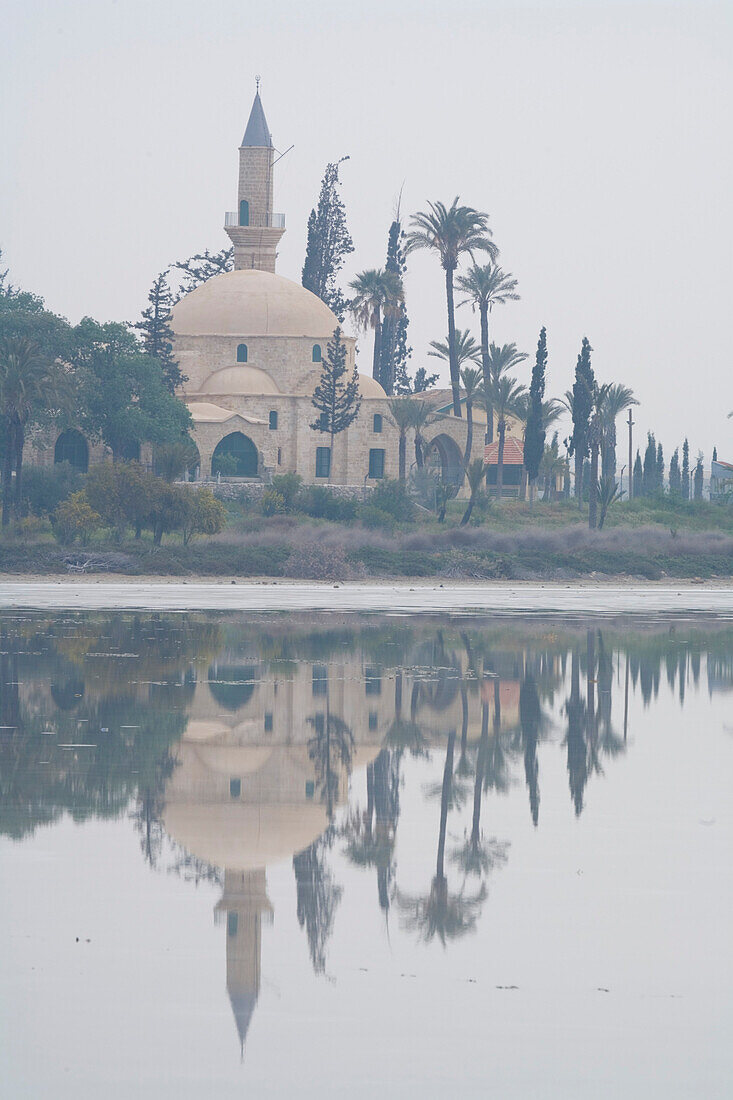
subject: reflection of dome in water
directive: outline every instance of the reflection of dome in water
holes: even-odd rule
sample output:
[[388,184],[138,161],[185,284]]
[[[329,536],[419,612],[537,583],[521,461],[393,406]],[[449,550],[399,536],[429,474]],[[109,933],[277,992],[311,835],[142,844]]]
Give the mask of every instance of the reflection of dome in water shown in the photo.
[[231,665],[218,663],[211,666],[208,673],[209,687],[213,698],[222,706],[231,711],[235,711],[247,704],[252,696],[256,686],[257,672],[255,665]]
[[85,686],[83,681],[76,679],[69,679],[60,685],[54,684],[51,687],[51,695],[56,706],[62,710],[71,710],[78,706],[84,696],[85,690]]
[[171,326],[176,335],[285,336],[304,336],[324,341],[329,340],[339,322],[328,306],[312,293],[293,281],[264,270],[245,268],[213,277],[183,297],[173,308]]

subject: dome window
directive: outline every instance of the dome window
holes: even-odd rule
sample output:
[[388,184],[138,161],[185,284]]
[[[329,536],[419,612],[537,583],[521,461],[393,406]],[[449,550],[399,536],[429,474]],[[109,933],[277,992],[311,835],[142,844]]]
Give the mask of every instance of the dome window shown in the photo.
[[312,360],[314,363],[318,363],[322,362],[322,352],[321,345],[314,343],[312,351]]
[[242,343],[237,346],[236,361],[240,363],[246,363],[248,360],[248,351],[246,343]]

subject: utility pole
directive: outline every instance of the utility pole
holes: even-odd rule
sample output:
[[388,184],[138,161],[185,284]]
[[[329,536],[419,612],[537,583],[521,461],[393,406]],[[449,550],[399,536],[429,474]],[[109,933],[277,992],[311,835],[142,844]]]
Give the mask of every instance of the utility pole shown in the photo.
[[630,501],[633,497],[633,452],[632,429],[634,425],[631,408],[629,408],[628,421],[629,443],[628,479],[628,500]]

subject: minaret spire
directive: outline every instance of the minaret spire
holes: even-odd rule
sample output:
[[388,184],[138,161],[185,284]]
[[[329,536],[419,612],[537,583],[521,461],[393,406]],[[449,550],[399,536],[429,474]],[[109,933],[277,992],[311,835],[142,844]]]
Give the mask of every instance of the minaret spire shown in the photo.
[[259,92],[260,76],[256,80],[256,92],[239,153],[238,209],[225,215],[225,228],[234,246],[234,269],[257,268],[274,272],[277,246],[285,228],[285,215],[273,213],[273,170],[275,151]]

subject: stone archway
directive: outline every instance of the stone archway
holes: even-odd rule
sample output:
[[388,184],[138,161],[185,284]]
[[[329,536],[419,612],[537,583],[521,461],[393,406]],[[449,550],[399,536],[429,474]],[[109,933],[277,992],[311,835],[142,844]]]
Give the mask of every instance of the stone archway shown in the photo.
[[76,429],[68,429],[60,434],[57,439],[54,450],[54,464],[68,462],[76,470],[82,473],[86,473],[88,469],[89,451],[87,440],[81,432]]
[[254,478],[258,476],[258,453],[255,445],[250,438],[237,431],[226,436],[217,444],[212,457],[212,475]]
[[435,437],[427,444],[426,453],[426,464],[436,472],[442,482],[460,488],[464,478],[464,474],[461,451],[455,441],[449,436],[443,433]]

